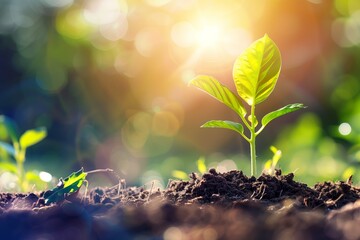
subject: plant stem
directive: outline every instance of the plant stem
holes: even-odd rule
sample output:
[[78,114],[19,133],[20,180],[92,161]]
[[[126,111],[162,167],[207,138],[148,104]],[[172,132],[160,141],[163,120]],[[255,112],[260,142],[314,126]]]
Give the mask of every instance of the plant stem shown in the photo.
[[24,184],[24,174],[23,163],[19,161],[17,161],[17,175],[20,187],[20,190],[23,192],[27,191],[26,190]]
[[257,174],[256,163],[256,151],[255,136],[256,138],[255,134],[252,133],[250,144],[251,163],[251,175],[254,176]]
[[249,140],[250,146],[251,166],[251,175],[254,176],[257,174],[256,163],[256,130],[255,111],[255,105],[254,103],[251,107],[251,123],[250,121],[251,126],[249,130],[250,130],[251,134],[250,141]]

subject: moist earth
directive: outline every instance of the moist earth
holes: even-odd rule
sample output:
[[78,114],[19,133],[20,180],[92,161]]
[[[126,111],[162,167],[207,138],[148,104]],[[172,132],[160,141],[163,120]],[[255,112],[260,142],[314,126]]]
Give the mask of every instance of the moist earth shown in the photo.
[[293,173],[283,175],[279,169],[273,176],[264,174],[257,178],[245,176],[242,171],[234,171],[219,173],[214,169],[200,176],[192,172],[189,181],[172,180],[164,190],[135,187],[125,188],[123,184],[111,187],[91,189],[85,197],[81,194],[73,195],[58,203],[48,206],[44,205],[44,193],[0,193],[0,221],[1,239],[24,239],[29,240],[50,239],[155,239],[175,240],[194,239],[216,240],[221,239],[277,239],[281,240],[296,239],[336,239],[353,240],[360,239],[360,189],[352,185],[351,179],[345,182],[323,182],[310,187],[303,183],[295,181]]

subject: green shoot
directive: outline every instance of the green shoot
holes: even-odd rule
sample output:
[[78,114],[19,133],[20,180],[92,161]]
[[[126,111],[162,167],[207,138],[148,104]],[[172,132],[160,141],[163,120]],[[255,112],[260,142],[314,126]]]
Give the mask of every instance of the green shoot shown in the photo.
[[74,172],[64,179],[60,178],[59,182],[55,188],[49,191],[48,191],[44,194],[45,202],[46,205],[50,205],[52,203],[58,202],[63,200],[68,196],[73,193],[77,192],[80,188],[85,180],[87,173],[85,173],[82,167],[79,171],[75,172]]
[[178,179],[184,180],[188,180],[189,178],[187,173],[183,171],[179,170],[173,170],[172,172],[172,176]]
[[36,178],[32,172],[24,172],[24,163],[26,159],[26,152],[27,148],[36,144],[44,139],[47,135],[46,128],[42,127],[25,131],[19,138],[15,135],[14,123],[12,123],[10,119],[0,116],[0,121],[6,126],[12,141],[12,145],[6,142],[0,141],[0,148],[4,149],[5,151],[15,159],[15,164],[11,162],[1,162],[0,167],[9,171],[17,176],[19,186],[21,191],[26,191],[29,187],[29,179],[34,179]]
[[348,167],[347,167],[342,174],[342,178],[343,180],[347,180],[351,179],[354,174],[355,176],[356,170],[356,168],[352,166]]
[[204,157],[200,157],[197,161],[197,167],[200,174],[202,175],[208,171],[206,170],[208,170],[205,162],[205,158]]
[[214,78],[210,76],[201,75],[192,80],[190,84],[204,91],[236,112],[249,132],[248,136],[244,131],[244,126],[240,123],[230,121],[218,120],[211,120],[200,127],[210,128],[223,128],[235,131],[241,135],[250,145],[251,167],[251,175],[256,175],[256,138],[272,120],[286,114],[306,107],[300,103],[291,104],[267,114],[262,119],[259,123],[256,113],[256,105],[267,99],[272,92],[275,86],[280,73],[281,65],[281,57],[279,49],[273,41],[265,34],[262,38],[256,41],[241,54],[236,60],[233,67],[233,78],[239,97],[250,107],[250,114],[236,95],[229,89]]
[[282,153],[280,149],[279,151],[276,147],[272,146],[270,148],[271,152],[272,150],[273,155],[272,159],[270,159],[265,163],[263,172],[268,174],[270,175],[274,175],[275,173],[275,169],[277,165],[277,164],[280,159],[282,155]]
[[113,170],[111,169],[97,169],[92,171],[84,172],[83,168],[82,167],[79,171],[71,173],[69,176],[64,179],[60,178],[58,183],[56,187],[51,190],[47,191],[44,195],[45,203],[46,205],[50,205],[52,203],[56,203],[60,202],[64,200],[68,197],[72,195],[77,193],[83,184],[84,182],[86,185],[85,196],[86,198],[86,195],[88,183],[86,179],[87,175],[90,174],[102,172],[113,172]]
[[[202,175],[207,172],[208,169],[206,164],[205,162],[205,158],[203,157],[201,157],[196,161],[198,172]],[[188,180],[189,178],[188,174],[186,172],[179,170],[173,170],[172,172],[172,176],[178,179],[184,180]]]

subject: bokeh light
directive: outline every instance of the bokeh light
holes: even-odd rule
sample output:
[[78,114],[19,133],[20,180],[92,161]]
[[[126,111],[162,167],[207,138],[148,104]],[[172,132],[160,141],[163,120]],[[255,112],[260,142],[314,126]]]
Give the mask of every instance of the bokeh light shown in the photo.
[[342,123],[339,125],[339,129],[338,127],[339,132],[341,135],[345,135],[345,136],[350,134],[352,130],[351,125],[348,123]]

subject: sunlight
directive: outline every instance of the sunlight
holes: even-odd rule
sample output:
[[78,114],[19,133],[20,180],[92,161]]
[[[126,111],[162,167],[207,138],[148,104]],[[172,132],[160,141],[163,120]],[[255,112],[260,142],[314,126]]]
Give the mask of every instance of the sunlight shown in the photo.
[[205,26],[198,32],[197,39],[197,43],[202,47],[213,47],[217,46],[220,42],[223,31],[219,25],[211,25],[209,26]]
[[102,25],[115,23],[117,20],[122,19],[126,16],[128,9],[127,2],[123,0],[118,1],[116,0],[93,0],[91,1],[87,1],[84,7],[83,14],[86,20],[91,23],[95,25]]

